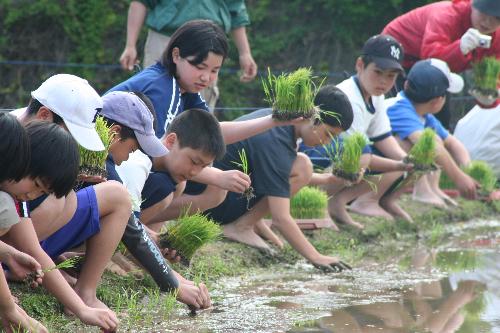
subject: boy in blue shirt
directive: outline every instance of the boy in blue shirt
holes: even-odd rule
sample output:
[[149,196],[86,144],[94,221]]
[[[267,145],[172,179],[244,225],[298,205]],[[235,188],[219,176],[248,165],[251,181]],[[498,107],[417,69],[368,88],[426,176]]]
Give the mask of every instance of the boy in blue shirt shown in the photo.
[[[468,199],[472,199],[476,197],[477,184],[473,179],[462,171],[459,167],[467,165],[471,160],[465,147],[453,135],[448,132],[433,115],[440,111],[446,100],[446,92],[457,93],[463,89],[463,79],[456,74],[450,72],[447,64],[441,60],[435,59],[428,59],[417,62],[410,71],[404,86],[404,90],[396,97],[387,101],[388,105],[387,113],[390,120],[393,134],[405,150],[409,150],[413,144],[417,141],[425,128],[431,128],[436,132],[437,154],[436,161],[456,184],[461,194]],[[415,187],[414,199],[437,205],[444,206],[446,201],[452,202],[447,195],[439,189],[439,180],[440,172],[437,171],[423,177],[417,183]]]

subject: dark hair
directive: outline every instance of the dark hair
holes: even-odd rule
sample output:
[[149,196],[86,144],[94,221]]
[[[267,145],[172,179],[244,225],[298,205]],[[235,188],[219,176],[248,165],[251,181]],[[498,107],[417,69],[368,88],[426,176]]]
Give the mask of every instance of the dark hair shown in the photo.
[[225,153],[225,145],[220,126],[218,120],[210,113],[200,109],[191,109],[183,112],[174,118],[167,129],[167,134],[174,133],[176,134],[181,148],[187,147],[198,150],[211,155],[216,159],[221,159]]
[[219,55],[226,59],[228,51],[228,40],[223,30],[216,24],[208,20],[193,20],[185,23],[175,31],[171,37],[166,49],[162,55],[161,60],[162,65],[167,68],[169,72],[172,76],[176,77],[176,66],[173,61],[172,52],[175,47],[179,48],[180,56],[183,58],[194,56],[194,60],[188,61],[193,65],[197,65],[203,62],[207,57],[209,52]]
[[[44,105],[37,100],[33,98],[32,98],[29,103],[27,107],[27,109],[28,115],[32,116],[36,115],[36,114],[39,110]],[[53,115],[53,123],[60,125],[64,124],[64,120],[57,114],[51,110],[51,111]]]
[[25,130],[19,121],[13,116],[4,112],[0,112],[0,182],[8,180],[19,181],[26,176],[27,177],[30,158],[30,149],[29,140]]
[[327,85],[320,88],[314,100],[315,105],[324,111],[330,111],[335,113],[334,115],[324,112],[320,112],[320,121],[334,127],[340,127],[345,131],[349,129],[353,121],[353,112],[351,104],[348,98],[340,89],[333,85]]
[[360,57],[365,67],[369,65],[370,63],[374,62],[374,60],[372,56],[368,55],[361,55]]
[[79,170],[80,159],[78,146],[71,134],[58,125],[44,121],[32,121],[25,127],[30,141],[31,153],[31,159],[29,165],[29,175],[31,179],[39,178],[57,198],[67,195],[74,186]]
[[106,123],[107,127],[110,127],[114,125],[118,125],[120,126],[120,130],[118,134],[120,135],[120,141],[122,141],[126,140],[130,138],[137,140],[136,136],[133,130],[129,127],[124,125],[119,122],[109,118],[102,116],[104,120]]

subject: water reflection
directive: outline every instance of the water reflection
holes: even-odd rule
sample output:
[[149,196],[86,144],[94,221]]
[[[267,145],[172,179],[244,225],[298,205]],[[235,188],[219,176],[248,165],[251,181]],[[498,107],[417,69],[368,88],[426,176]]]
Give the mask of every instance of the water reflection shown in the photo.
[[331,315],[323,317],[313,322],[297,323],[298,327],[288,332],[333,332],[337,333],[406,332],[430,332],[434,333],[469,332],[500,332],[500,254],[495,252],[477,254],[476,250],[440,252],[418,247],[410,261],[412,270],[429,270],[436,266],[451,273],[449,277],[440,280],[421,282],[409,289],[401,291],[401,296],[393,301],[377,302],[366,304],[349,306],[332,311]]

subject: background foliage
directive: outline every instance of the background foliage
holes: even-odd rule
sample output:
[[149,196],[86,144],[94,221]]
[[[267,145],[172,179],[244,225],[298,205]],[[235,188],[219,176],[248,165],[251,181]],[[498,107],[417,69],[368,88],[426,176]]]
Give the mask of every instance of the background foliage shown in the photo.
[[[58,67],[38,65],[26,65],[0,64],[0,108],[11,108],[26,105],[29,99],[29,92],[37,87],[46,78],[56,73],[73,73],[88,79],[100,94],[132,74],[115,67],[102,65],[117,64],[125,42],[128,0],[37,0],[0,0],[0,61],[42,61],[66,63],[98,64],[102,67]],[[368,37],[379,32],[393,18],[407,11],[433,1],[425,0],[246,0],[252,23],[248,32],[253,54],[262,74],[269,68],[279,71],[290,71],[302,66],[312,67],[316,74],[330,73],[328,81],[334,83],[343,80],[343,71],[352,72],[356,55]],[[220,76],[221,97],[218,107],[265,106],[260,79],[248,84],[240,84],[236,71],[239,67],[236,49],[234,46]],[[138,48],[141,57],[145,34],[144,29]]]

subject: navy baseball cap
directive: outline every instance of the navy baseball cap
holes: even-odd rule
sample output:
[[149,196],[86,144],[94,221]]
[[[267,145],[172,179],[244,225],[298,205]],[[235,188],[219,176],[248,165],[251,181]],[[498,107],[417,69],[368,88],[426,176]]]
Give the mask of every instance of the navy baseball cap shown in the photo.
[[473,7],[478,10],[484,14],[497,17],[500,17],[500,1],[496,0],[474,0],[473,3]]
[[372,57],[373,61],[379,68],[384,70],[389,69],[403,70],[401,63],[403,61],[404,53],[402,45],[395,39],[391,36],[382,34],[373,36],[366,41],[363,47],[362,54],[363,55]]
[[427,101],[433,98],[443,96],[448,92],[453,93],[458,93],[464,88],[464,82],[461,76],[451,72],[446,62],[438,59],[430,58],[432,59],[421,60],[414,64],[407,76],[408,85],[411,92],[411,96],[415,98],[416,101]]
[[122,92],[118,91],[107,94],[102,98],[103,104],[101,115],[107,118],[115,121],[133,130],[139,144],[144,153],[152,157],[159,157],[167,154],[168,150],[155,135],[153,126],[154,118],[147,106],[138,96],[131,92]]

